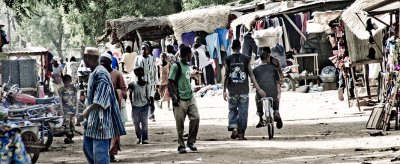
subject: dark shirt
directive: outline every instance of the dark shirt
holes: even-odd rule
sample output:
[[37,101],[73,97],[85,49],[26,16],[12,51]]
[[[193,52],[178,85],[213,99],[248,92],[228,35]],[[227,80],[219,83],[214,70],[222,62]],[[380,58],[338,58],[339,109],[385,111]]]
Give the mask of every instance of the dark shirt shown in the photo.
[[227,88],[229,92],[229,95],[239,95],[248,94],[249,92],[249,81],[248,77],[249,73],[248,71],[248,67],[250,63],[250,57],[247,56],[239,53],[240,54],[233,54],[227,57],[226,59],[226,63],[228,71],[227,73],[226,71],[226,75],[228,78],[228,83]]
[[254,68],[253,72],[257,82],[262,90],[266,92],[266,97],[270,97],[277,98],[278,92],[277,86],[278,84],[279,79],[280,80],[278,71],[276,67],[277,66],[275,66],[271,64],[264,64],[264,63]]

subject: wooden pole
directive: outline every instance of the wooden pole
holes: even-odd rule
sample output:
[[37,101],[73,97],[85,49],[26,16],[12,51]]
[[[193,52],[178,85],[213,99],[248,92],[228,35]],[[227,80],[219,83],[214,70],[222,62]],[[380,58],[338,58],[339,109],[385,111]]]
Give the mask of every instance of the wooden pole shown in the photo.
[[364,66],[364,74],[365,84],[367,91],[368,98],[371,99],[370,87],[369,82],[369,66],[370,65],[366,64]]
[[301,36],[304,40],[307,40],[306,36],[305,36],[293,21],[289,18],[287,14],[283,14],[283,15],[288,21],[292,26]]
[[352,78],[352,79],[354,87],[354,93],[357,100],[357,106],[360,112],[361,112],[361,110],[359,102],[359,98],[356,87],[356,79],[355,81],[356,77],[353,69],[353,66],[350,67]]

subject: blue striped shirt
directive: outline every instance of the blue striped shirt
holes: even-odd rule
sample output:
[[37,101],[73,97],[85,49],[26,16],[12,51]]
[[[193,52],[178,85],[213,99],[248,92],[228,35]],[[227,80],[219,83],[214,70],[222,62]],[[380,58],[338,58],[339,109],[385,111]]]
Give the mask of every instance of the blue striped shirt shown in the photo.
[[89,115],[87,120],[87,124],[85,128],[84,135],[96,139],[110,139],[117,136],[126,135],[126,132],[122,121],[120,112],[118,108],[118,104],[113,88],[110,73],[102,66],[97,66],[95,70],[91,73],[89,78],[88,85],[86,104],[87,106],[95,103],[100,105],[103,109],[96,109],[92,111]]

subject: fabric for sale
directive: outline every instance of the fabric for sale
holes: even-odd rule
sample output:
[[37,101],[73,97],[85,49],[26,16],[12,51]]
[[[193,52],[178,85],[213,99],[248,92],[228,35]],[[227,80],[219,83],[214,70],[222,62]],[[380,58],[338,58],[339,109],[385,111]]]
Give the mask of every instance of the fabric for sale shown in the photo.
[[221,48],[219,42],[219,38],[217,33],[213,33],[213,34],[207,36],[206,39],[207,47],[210,55],[210,59],[217,59],[220,65],[221,63],[222,65],[221,54],[220,52]]

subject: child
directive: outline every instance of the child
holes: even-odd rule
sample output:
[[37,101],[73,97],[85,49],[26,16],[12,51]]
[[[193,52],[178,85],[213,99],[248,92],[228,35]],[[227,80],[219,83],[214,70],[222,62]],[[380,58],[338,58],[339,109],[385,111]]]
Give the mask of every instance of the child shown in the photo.
[[75,126],[74,128],[75,122],[75,116],[77,104],[77,90],[72,84],[71,86],[72,78],[70,75],[66,75],[62,77],[64,85],[64,86],[60,88],[59,93],[62,103],[60,103],[64,114],[64,121],[63,125],[65,128],[66,137],[64,140],[65,144],[73,143],[74,132]]
[[[262,90],[266,93],[266,97],[272,97],[274,100],[273,105],[274,115],[274,119],[277,123],[277,129],[281,129],[283,125],[279,112],[279,106],[280,92],[281,94],[279,82],[280,84],[280,76],[276,66],[272,64],[271,60],[270,53],[269,51],[263,51],[260,55],[261,60],[262,64],[256,67],[253,71],[255,77],[257,82]],[[262,97],[257,93],[255,99],[256,99],[257,113],[260,117],[260,121],[256,127],[258,128],[261,127],[265,126],[265,124],[263,118],[264,113],[263,109],[262,102],[260,101]]]
[[148,144],[148,120],[149,106],[149,102],[146,95],[146,84],[147,82],[143,80],[144,73],[144,69],[140,67],[138,67],[134,69],[134,73],[137,77],[138,78],[137,82],[131,82],[129,85],[128,90],[130,91],[129,98],[131,102],[132,106],[132,118],[134,123],[136,135],[137,137],[137,144]]
[[162,104],[163,102],[167,102],[168,106],[168,109],[171,110],[170,105],[170,98],[168,90],[168,79],[170,68],[170,62],[168,61],[168,57],[166,53],[162,53],[161,56],[160,72],[160,79],[161,83],[158,91],[160,95],[161,99],[160,100],[161,104],[160,108],[162,109]]

